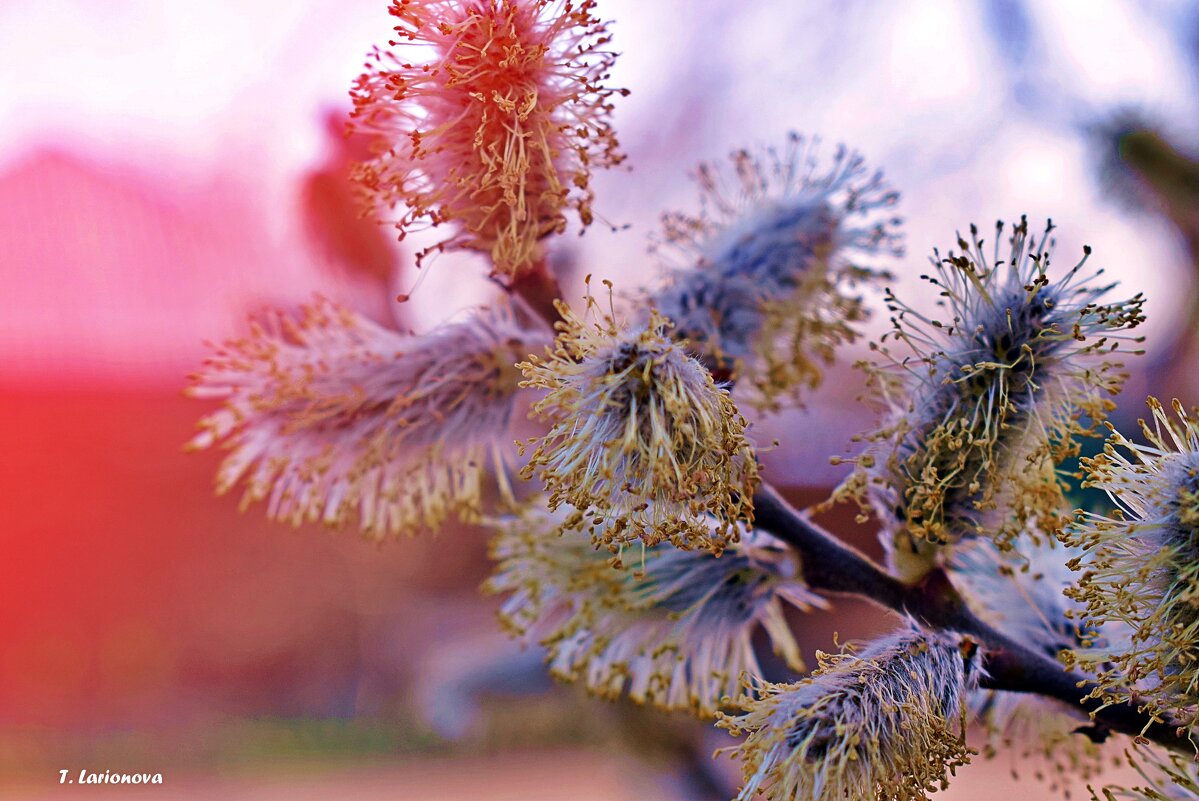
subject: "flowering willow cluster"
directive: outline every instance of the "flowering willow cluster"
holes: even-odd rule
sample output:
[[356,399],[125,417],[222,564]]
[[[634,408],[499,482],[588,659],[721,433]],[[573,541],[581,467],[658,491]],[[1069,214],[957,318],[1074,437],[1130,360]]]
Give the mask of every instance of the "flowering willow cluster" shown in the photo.
[[[393,0],[397,39],[355,84],[353,122],[385,144],[356,174],[374,214],[397,217],[401,238],[423,226],[445,226],[436,251],[466,251],[484,264],[476,275],[504,295],[419,334],[388,330],[328,300],[271,315],[214,352],[194,377],[192,395],[219,400],[191,445],[229,450],[216,478],[220,492],[241,485],[245,503],[263,500],[271,519],[356,526],[377,539],[472,522],[493,530],[494,573],[486,585],[509,632],[545,653],[550,673],[602,697],[690,712],[742,739],[728,749],[743,767],[739,801],[913,801],[944,787],[975,754],[1048,763],[1051,787],[1089,780],[1124,748],[1146,778],[1144,785],[1099,787],[1094,798],[1197,798],[1193,756],[1199,703],[1199,423],[1177,402],[1171,415],[1155,400],[1140,443],[1114,432],[1103,453],[1081,460],[1086,486],[1105,490],[1118,508],[1073,513],[1079,487],[1069,462],[1114,409],[1143,314],[1140,294],[1124,300],[1084,256],[1064,271],[1050,265],[1052,224],[1036,235],[1024,218],[985,241],[975,226],[945,256],[935,249],[923,296],[896,265],[904,244],[895,191],[855,152],[792,134],[780,146],[736,149],[728,163],[699,166],[699,210],[668,213],[652,252],[663,277],[633,298],[607,287],[606,309],[582,286],[563,292],[547,256],[572,209],[583,227],[593,219],[590,170],[621,161],[612,124],[609,35],[591,0]],[[755,422],[810,401],[825,374],[848,362],[872,308],[889,309],[892,324],[863,363],[867,390],[883,410],[878,424],[858,438],[850,472],[830,500],[853,499],[876,524],[890,563],[879,566],[785,502],[770,483],[805,478],[775,475],[759,463]],[[893,612],[892,633],[804,666],[805,621],[843,594],[862,596]],[[515,442],[518,409],[539,429]],[[1113,753],[1106,740],[1135,735]]]

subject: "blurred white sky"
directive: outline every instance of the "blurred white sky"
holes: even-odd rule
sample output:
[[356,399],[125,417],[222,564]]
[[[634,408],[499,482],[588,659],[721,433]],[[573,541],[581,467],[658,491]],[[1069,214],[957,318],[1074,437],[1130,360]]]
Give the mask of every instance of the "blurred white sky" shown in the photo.
[[[777,142],[789,128],[855,146],[903,192],[909,251],[901,287],[924,269],[932,245],[952,245],[954,229],[1026,212],[1035,220],[1051,215],[1059,225],[1059,264],[1071,263],[1085,241],[1095,248],[1097,261],[1150,295],[1150,318],[1167,319],[1179,294],[1181,256],[1168,231],[1103,200],[1080,126],[1122,105],[1144,108],[1189,134],[1197,117],[1195,71],[1174,31],[1195,19],[1193,4],[1097,0],[1015,3],[1008,0],[944,1],[784,0],[600,0],[599,14],[614,20],[615,46],[622,54],[612,80],[634,92],[618,106],[616,121],[633,171],[616,170],[598,179],[598,211],[614,223],[633,223],[633,229],[615,235],[597,224],[581,241],[567,236],[583,268],[629,287],[645,278],[645,242],[663,209],[693,207],[694,192],[684,176],[699,161],[747,144]],[[343,102],[371,44],[385,44],[392,29],[384,0],[208,0],[202,3],[108,0],[4,0],[0,13],[0,171],[40,148],[55,146],[134,173],[180,198],[233,186],[246,229],[256,231],[255,261],[195,277],[176,309],[169,286],[149,292],[136,264],[88,282],[73,280],[96,265],[46,263],[39,277],[0,263],[0,279],[18,288],[0,322],[0,356],[9,361],[77,358],[118,374],[189,365],[202,352],[198,340],[234,334],[249,293],[291,303],[336,288],[295,244],[298,176],[322,158],[322,110]],[[487,295],[482,264],[465,256],[436,261],[418,296],[417,325],[424,326]],[[0,219],[0,237],[22,237],[22,231]]]

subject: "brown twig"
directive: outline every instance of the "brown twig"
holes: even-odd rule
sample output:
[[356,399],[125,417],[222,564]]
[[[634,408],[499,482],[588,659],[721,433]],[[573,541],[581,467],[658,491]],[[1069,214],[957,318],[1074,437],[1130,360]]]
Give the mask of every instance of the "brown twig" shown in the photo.
[[985,674],[981,684],[984,688],[1041,695],[1063,702],[1110,730],[1145,739],[1179,752],[1192,753],[1195,747],[1178,727],[1159,722],[1132,704],[1105,705],[1089,695],[1095,686],[1083,676],[1069,672],[1058,662],[1017,642],[980,619],[971,610],[943,570],[934,570],[918,583],[906,586],[859,552],[842,543],[789,504],[770,485],[764,485],[755,496],[755,525],[791,545],[800,554],[804,580],[813,589],[863,597],[932,629],[956,632],[974,637],[983,645]]
[[548,267],[547,262],[543,259],[531,265],[504,285],[505,290],[518,298],[527,309],[541,318],[549,327],[560,318],[554,304],[555,300],[561,298],[561,291],[556,279]]

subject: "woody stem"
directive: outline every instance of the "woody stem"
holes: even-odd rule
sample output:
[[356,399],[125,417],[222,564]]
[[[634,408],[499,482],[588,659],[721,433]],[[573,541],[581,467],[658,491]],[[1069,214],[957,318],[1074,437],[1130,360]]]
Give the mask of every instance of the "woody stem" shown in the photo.
[[561,291],[558,283],[545,260],[541,259],[533,264],[516,276],[505,286],[505,290],[517,298],[532,313],[536,315],[550,327],[560,318],[554,304],[555,300],[561,298]]
[[1136,737],[1141,737],[1178,752],[1193,752],[1193,745],[1176,727],[1152,718],[1130,703],[1106,705],[1089,695],[1096,686],[1084,677],[1070,672],[1048,655],[1032,650],[979,619],[954,587],[944,570],[935,569],[916,584],[905,584],[886,572],[859,551],[848,547],[785,501],[772,487],[764,484],[755,495],[755,526],[773,534],[799,552],[805,584],[814,589],[863,597],[932,629],[955,632],[976,638],[983,647],[985,672],[981,685],[989,689],[1035,694],[1051,698],[1087,714],[1101,727]]

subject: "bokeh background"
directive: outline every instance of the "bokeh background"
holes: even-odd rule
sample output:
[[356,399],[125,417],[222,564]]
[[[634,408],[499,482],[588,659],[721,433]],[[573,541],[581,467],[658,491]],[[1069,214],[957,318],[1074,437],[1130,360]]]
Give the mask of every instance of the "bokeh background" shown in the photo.
[[[209,342],[244,332],[246,315],[266,307],[294,308],[320,292],[387,324],[421,331],[492,294],[479,259],[444,255],[418,275],[389,229],[361,220],[345,174],[368,143],[341,135],[349,87],[370,47],[391,34],[385,0],[104,0],[5,0],[0,6],[0,650],[0,798],[144,797],[190,799],[708,799],[736,787],[731,765],[706,759],[724,737],[692,721],[589,700],[542,678],[537,653],[506,642],[477,586],[488,574],[485,533],[474,529],[377,546],[348,533],[281,527],[211,491],[219,454],[186,454],[182,447],[209,406],[181,395]],[[633,90],[615,115],[630,167],[599,176],[597,210],[606,222],[560,242],[554,256],[577,294],[584,271],[633,288],[654,268],[645,246],[661,211],[695,206],[687,174],[697,161],[801,130],[860,149],[902,191],[909,245],[895,287],[912,290],[933,246],[951,247],[956,229],[1024,213],[1059,224],[1058,263],[1070,264],[1086,242],[1113,277],[1148,295],[1147,355],[1138,362],[1121,414],[1134,418],[1147,391],[1199,402],[1194,343],[1199,246],[1199,4],[1179,0],[969,1],[600,0],[622,54],[612,81]],[[859,378],[845,366],[805,410],[756,421],[761,438],[783,441],[767,455],[769,477],[803,501],[817,500],[838,477],[828,460],[869,417],[855,402]],[[807,651],[890,627],[893,622],[857,603],[838,602],[836,615],[797,621]],[[1004,758],[968,768],[945,799],[1049,796],[1043,784],[1011,789],[1009,771],[1036,772]],[[163,772],[166,785],[144,789],[57,787],[59,769]],[[868,549],[872,538],[843,512],[829,523]]]

